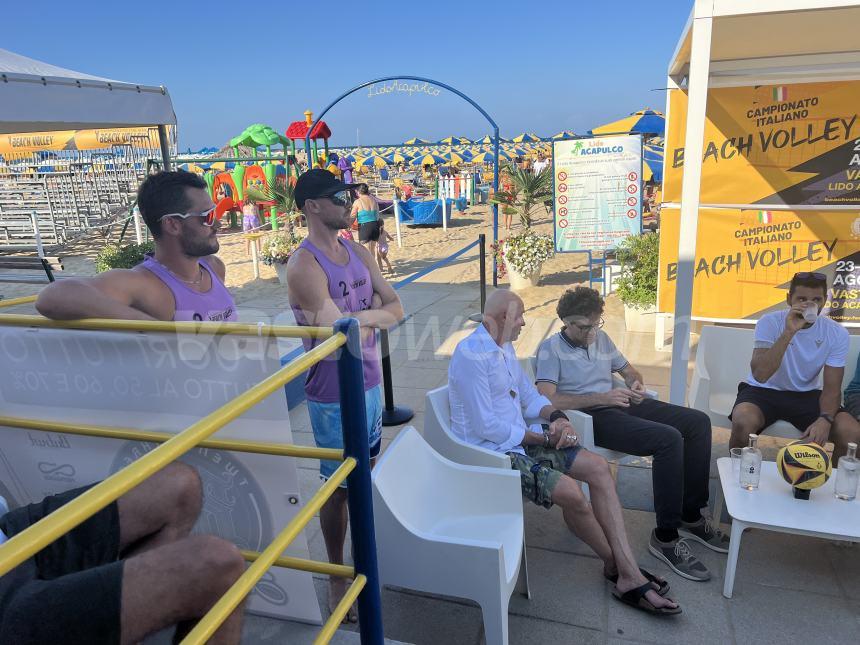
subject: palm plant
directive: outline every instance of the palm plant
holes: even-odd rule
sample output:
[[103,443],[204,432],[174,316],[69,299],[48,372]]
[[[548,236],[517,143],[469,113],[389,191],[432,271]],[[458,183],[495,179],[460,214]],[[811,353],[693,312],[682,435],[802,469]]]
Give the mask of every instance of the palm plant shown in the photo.
[[509,190],[497,192],[490,201],[500,205],[504,208],[512,208],[519,214],[520,220],[524,228],[530,228],[531,224],[530,211],[534,206],[552,198],[552,174],[550,168],[546,168],[536,175],[513,164],[505,163],[500,170],[510,178]]
[[261,190],[257,190],[251,189],[246,196],[249,201],[258,202],[264,201],[274,203],[278,210],[285,213],[287,217],[287,229],[292,234],[294,226],[292,214],[295,209],[294,185],[288,180],[283,184],[276,180],[270,185],[266,186]]

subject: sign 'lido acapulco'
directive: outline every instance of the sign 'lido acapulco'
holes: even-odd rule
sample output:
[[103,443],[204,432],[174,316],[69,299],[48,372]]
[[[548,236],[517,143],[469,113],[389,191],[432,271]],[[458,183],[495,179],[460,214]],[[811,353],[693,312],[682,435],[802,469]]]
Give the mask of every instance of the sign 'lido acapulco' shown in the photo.
[[587,251],[613,249],[624,238],[641,232],[641,197],[642,143],[640,135],[559,141],[553,143],[554,216],[555,248],[557,252]]
[[374,83],[368,87],[368,98],[383,95],[395,93],[402,93],[407,94],[411,97],[414,93],[425,94],[431,96],[438,96],[441,90],[426,82],[412,82],[395,80],[390,82],[378,84]]

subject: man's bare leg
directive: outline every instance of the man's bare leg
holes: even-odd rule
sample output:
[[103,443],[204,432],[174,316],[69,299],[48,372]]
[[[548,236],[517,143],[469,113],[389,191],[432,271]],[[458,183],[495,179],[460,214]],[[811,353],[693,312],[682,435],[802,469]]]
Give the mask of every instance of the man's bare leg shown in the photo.
[[860,443],[860,423],[849,412],[838,412],[834,420],[829,439],[834,444],[833,453],[833,467],[838,467],[838,460],[847,453],[847,445],[849,442]]
[[[347,499],[347,489],[340,486],[320,509],[320,524],[329,560],[332,564],[344,564],[344,549],[347,527],[348,516]],[[341,577],[329,576],[329,610],[333,611],[345,594],[347,586],[347,581]],[[357,622],[357,612],[353,606],[344,618],[344,622]]]
[[554,503],[561,507],[565,522],[569,529],[592,549],[604,563],[605,572],[611,574],[617,573],[617,569],[612,551],[601,527],[595,517],[590,504],[578,484],[569,478],[563,478],[553,492],[552,499]]
[[742,448],[749,445],[749,434],[758,433],[764,426],[765,419],[762,411],[757,405],[747,402],[736,404],[732,412],[732,426],[729,447],[732,448],[738,447]]
[[175,462],[156,473],[117,500],[120,529],[120,552],[124,557],[175,541],[189,535],[199,515],[202,505],[202,487],[199,475],[195,469],[183,463]]
[[[138,643],[147,635],[172,625],[179,625],[201,618],[245,570],[244,559],[236,546],[217,537],[200,535],[184,538],[172,543],[149,549],[124,561],[123,570],[121,610],[121,643],[126,644]],[[240,642],[243,608],[240,604],[207,642],[218,645],[231,645]]]
[[[567,475],[589,484],[594,515],[602,530],[612,552],[618,571],[617,589],[622,593],[637,588],[647,582],[640,570],[630,547],[623,521],[621,506],[607,462],[602,458],[587,451],[580,451]],[[676,607],[677,603],[662,597],[653,590],[649,590],[644,597],[656,607]]]

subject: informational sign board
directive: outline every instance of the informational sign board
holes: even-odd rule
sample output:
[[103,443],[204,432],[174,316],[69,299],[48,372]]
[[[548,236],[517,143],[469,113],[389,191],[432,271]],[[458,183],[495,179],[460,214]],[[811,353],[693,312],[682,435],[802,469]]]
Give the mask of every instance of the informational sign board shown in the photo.
[[553,141],[554,219],[555,252],[601,251],[615,248],[620,241],[628,236],[641,233],[641,211],[642,141],[640,136],[625,135],[560,141]]
[[[274,339],[255,337],[94,332],[0,326],[0,409],[4,415],[28,418],[178,433],[280,369],[280,352]],[[245,549],[263,551],[303,506],[294,458],[197,448],[186,454],[181,460],[195,468],[203,481],[204,506],[194,532],[219,535]],[[38,501],[44,497],[101,480],[155,448],[156,444],[0,427],[0,492],[13,507]],[[320,624],[321,616],[311,573],[273,567],[260,581],[249,598],[248,610],[260,614]],[[214,438],[290,443],[292,438],[284,390],[278,390],[215,434]],[[300,534],[285,554],[308,558],[308,548],[304,534]]]
[[[23,154],[41,151],[80,150],[105,149],[115,145],[129,145],[136,148],[159,148],[158,131],[156,127],[139,127],[137,128],[113,128],[8,134],[0,134],[0,154],[7,155]],[[168,137],[172,126],[167,125]]]
[[[701,204],[826,205],[860,205],[860,80],[786,85],[767,85],[709,89],[707,102],[700,200]],[[683,173],[687,96],[683,90],[671,90],[669,98],[669,118],[665,147],[664,202],[680,203]]]
[[[702,208],[699,212],[694,270],[692,314],[695,318],[711,320],[754,321],[769,311],[784,308],[789,283],[796,272],[820,272],[827,275],[830,288],[826,305],[831,318],[841,323],[860,324],[860,210],[848,212],[830,211],[768,211]],[[670,312],[674,311],[680,220],[680,211],[676,208],[664,208],[661,214],[658,304],[659,311]]]

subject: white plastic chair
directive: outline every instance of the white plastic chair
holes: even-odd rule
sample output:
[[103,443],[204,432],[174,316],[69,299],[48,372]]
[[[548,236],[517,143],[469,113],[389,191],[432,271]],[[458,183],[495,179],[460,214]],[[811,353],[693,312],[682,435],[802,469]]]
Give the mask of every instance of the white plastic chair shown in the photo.
[[490,645],[508,645],[508,601],[517,581],[523,546],[523,514],[520,499],[520,477],[517,471],[468,466],[452,462],[436,453],[411,425],[399,433],[379,460],[372,472],[374,515],[381,584],[475,600],[482,608],[486,641]]
[[[431,447],[444,457],[456,463],[473,466],[496,468],[512,471],[510,459],[507,455],[468,443],[452,434],[450,422],[450,405],[447,385],[426,392],[425,401],[424,438]],[[525,542],[522,551],[522,560],[519,579],[517,583],[517,591],[528,598],[531,598],[528,577],[528,569]],[[521,498],[521,492],[518,488],[516,498]]]

